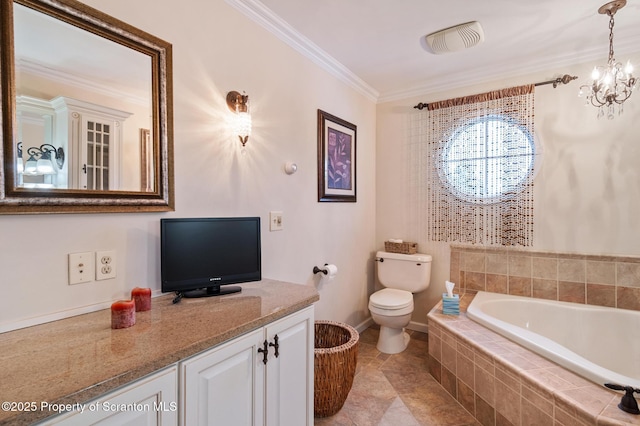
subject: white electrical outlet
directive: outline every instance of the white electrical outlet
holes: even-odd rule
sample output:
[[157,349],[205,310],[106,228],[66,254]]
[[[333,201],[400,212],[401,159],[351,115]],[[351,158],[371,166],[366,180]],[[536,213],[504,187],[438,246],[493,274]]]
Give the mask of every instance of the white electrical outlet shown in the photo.
[[112,250],[108,251],[97,251],[95,259],[96,265],[95,274],[96,280],[102,280],[114,278],[116,277],[117,268],[116,255],[115,251]]
[[69,281],[69,285],[73,285],[93,281],[94,277],[94,260],[92,252],[84,252],[80,253],[72,253],[68,255]]
[[283,212],[281,211],[271,211],[270,214],[270,231],[278,231],[283,229]]

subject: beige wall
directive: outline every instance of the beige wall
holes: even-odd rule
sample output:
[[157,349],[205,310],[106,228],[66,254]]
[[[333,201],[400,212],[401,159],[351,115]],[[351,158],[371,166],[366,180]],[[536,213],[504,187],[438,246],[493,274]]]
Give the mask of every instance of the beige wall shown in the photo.
[[[580,76],[577,80],[563,87],[541,86],[536,88],[535,103],[535,131],[543,150],[542,164],[534,182],[535,209],[534,214],[534,250],[601,255],[636,255],[640,254],[640,151],[638,132],[640,120],[640,97],[636,93],[625,105],[624,114],[612,120],[596,119],[596,108],[583,106],[584,100],[577,96],[581,84],[586,83],[594,63],[549,70],[517,78],[510,78],[442,93],[428,94],[413,98],[379,104],[377,108],[377,153],[376,243],[379,249],[386,238],[402,238],[420,243],[419,251],[433,255],[431,287],[417,296],[413,322],[426,324],[426,314],[439,301],[450,272],[449,244],[428,241],[417,217],[418,211],[411,189],[424,176],[411,176],[411,148],[408,142],[407,123],[415,104],[484,92],[490,90],[547,80],[565,73]],[[619,57],[630,58],[633,63],[640,64],[640,54],[626,55],[619,53]]]
[[[375,103],[319,67],[220,0],[180,3],[167,0],[86,0],[88,4],[173,44],[176,209],[175,213],[0,216],[0,281],[3,292],[0,298],[0,328],[109,305],[113,301],[127,296],[134,286],[147,286],[159,290],[159,219],[165,217],[257,215],[262,218],[263,273],[265,277],[318,287],[321,298],[316,307],[316,318],[344,321],[356,326],[368,318],[367,298],[373,287],[372,253],[375,249]],[[316,112],[319,108],[357,125],[357,203],[317,203]],[[116,279],[71,286],[67,284],[67,253],[112,249],[117,251],[118,275]],[[225,122],[230,114],[224,101],[228,90],[245,91],[250,97],[254,131],[247,145],[246,155],[240,155],[239,143]],[[311,269],[326,262],[338,265],[339,275],[327,285],[319,284]],[[268,214],[271,209],[284,211],[284,231],[268,232]],[[298,163],[298,172],[290,177],[282,170],[286,160]]]

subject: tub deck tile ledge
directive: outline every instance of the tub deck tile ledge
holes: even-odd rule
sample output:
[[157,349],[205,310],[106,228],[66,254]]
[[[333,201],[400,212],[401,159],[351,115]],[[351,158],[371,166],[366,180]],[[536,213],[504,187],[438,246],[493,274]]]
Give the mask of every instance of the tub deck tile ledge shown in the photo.
[[[568,426],[640,425],[640,417],[623,412],[617,407],[622,395],[591,382],[540,356],[471,320],[466,314],[466,309],[476,294],[461,294],[460,312],[459,316],[443,315],[441,302],[435,306],[428,315],[429,343],[429,368],[432,375],[455,398],[478,419],[485,418],[487,403],[493,411],[494,424],[522,425],[526,424]],[[456,354],[456,360],[445,359],[444,354],[451,354],[453,349]],[[473,373],[470,378],[468,360],[471,355]],[[473,394],[474,404],[469,404],[469,386]],[[514,404],[504,404],[505,399],[518,402]]]

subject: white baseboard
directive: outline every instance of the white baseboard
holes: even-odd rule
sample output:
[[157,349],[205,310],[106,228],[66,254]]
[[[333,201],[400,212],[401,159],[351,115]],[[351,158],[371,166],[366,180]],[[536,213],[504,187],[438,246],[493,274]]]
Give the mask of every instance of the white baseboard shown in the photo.
[[414,322],[416,321],[411,321],[409,325],[405,328],[407,328],[411,330],[426,333],[428,333],[428,325],[424,323]]
[[374,322],[372,318],[370,316],[369,318],[354,327],[360,333],[361,333],[372,325],[374,324]]
[[[428,324],[416,322],[412,320],[406,328],[415,331],[426,333],[428,333]],[[358,325],[354,327],[360,333],[367,329],[369,327],[375,324],[372,318],[370,317]]]

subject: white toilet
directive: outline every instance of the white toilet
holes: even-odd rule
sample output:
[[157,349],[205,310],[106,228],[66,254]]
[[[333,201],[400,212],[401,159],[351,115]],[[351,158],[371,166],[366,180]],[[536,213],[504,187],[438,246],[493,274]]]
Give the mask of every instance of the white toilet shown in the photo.
[[431,264],[432,256],[424,254],[401,254],[378,251],[376,255],[377,274],[378,280],[385,288],[374,293],[370,297],[368,307],[374,320],[380,327],[377,349],[383,353],[392,354],[404,351],[410,339],[404,328],[409,324],[414,307],[413,294],[427,289],[430,283]]

